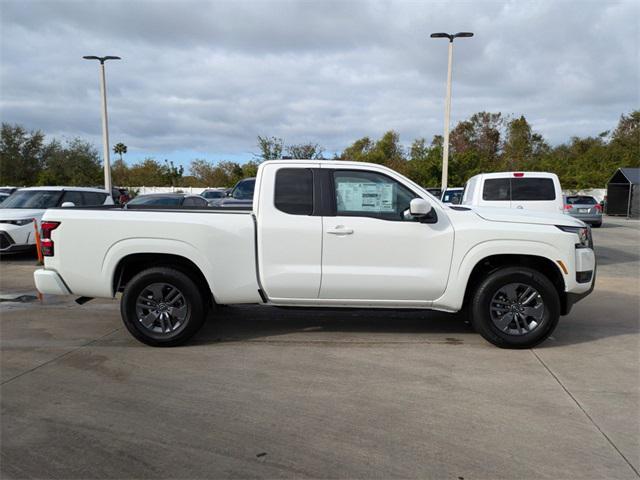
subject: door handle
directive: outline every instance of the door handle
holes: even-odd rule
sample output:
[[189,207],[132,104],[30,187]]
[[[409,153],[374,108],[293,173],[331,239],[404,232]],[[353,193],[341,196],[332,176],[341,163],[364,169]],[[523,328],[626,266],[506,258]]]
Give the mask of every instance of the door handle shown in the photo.
[[343,236],[344,235],[350,235],[354,233],[353,229],[346,228],[341,225],[339,225],[327,231],[328,234]]

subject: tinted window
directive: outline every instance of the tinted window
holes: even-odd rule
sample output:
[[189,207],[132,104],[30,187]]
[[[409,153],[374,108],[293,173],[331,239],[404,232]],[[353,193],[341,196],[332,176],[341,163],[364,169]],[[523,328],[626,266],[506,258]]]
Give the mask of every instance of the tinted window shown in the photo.
[[43,209],[49,208],[57,206],[62,193],[61,191],[30,190],[32,191],[18,191],[14,193],[3,202],[2,203],[2,208],[20,208]]
[[211,199],[223,198],[226,196],[224,191],[206,191],[201,194],[204,198]]
[[84,199],[81,192],[77,191],[65,191],[62,199],[62,203],[67,202],[73,202],[75,206],[81,206],[85,205]]
[[593,205],[597,204],[597,202],[595,198],[590,196],[570,196],[566,197],[566,204],[572,205],[576,204]]
[[102,193],[96,192],[83,192],[84,201],[84,205],[93,206],[103,205],[107,195]]
[[275,182],[275,194],[274,201],[276,208],[286,213],[297,215],[311,215],[313,211],[313,172],[309,169],[289,169],[278,169]]
[[247,179],[239,182],[235,187],[233,191],[231,196],[235,199],[240,200],[252,200],[254,192],[255,186],[255,179]]
[[183,203],[183,206],[190,206],[203,207],[208,205],[207,201],[205,199],[197,197],[186,197]]
[[555,200],[556,197],[554,184],[552,179],[548,178],[513,178],[511,181],[511,196],[513,201],[536,201]]
[[336,200],[336,209],[337,215],[362,216],[393,220],[405,220],[404,212],[409,208],[410,202],[416,195],[398,182],[384,175],[372,172],[360,171],[335,171],[334,176]]
[[497,179],[485,179],[482,196],[483,200],[496,201],[510,201],[510,178],[499,178]]

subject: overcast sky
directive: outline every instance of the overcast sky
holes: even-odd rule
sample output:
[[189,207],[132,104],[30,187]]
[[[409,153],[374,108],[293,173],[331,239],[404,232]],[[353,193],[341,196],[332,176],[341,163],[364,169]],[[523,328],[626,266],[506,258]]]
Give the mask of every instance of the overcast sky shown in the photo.
[[84,137],[100,148],[101,135],[98,63],[81,60],[83,55],[119,55],[124,59],[106,64],[111,143],[124,142],[129,148],[129,161],[151,156],[187,163],[192,158],[247,160],[256,149],[256,135],[282,136],[286,143],[318,142],[329,152],[339,151],[360,136],[378,137],[386,130],[395,129],[406,146],[416,137],[431,137],[442,132],[446,70],[446,40],[429,39],[431,31],[474,31],[476,37],[455,41],[452,124],[482,110],[524,116],[554,145],[575,136],[593,135],[614,127],[620,115],[640,107],[640,3],[636,1],[449,1],[445,2],[265,1],[196,2],[178,1],[1,1],[1,120],[20,124],[56,137]]

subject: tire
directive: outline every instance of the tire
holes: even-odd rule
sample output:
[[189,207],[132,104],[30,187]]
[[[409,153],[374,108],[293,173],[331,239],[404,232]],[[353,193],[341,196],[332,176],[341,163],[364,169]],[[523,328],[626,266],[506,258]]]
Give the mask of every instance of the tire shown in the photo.
[[597,222],[599,223],[593,223],[592,226],[594,228],[600,228],[602,226],[602,222]]
[[121,300],[121,315],[125,326],[134,337],[147,345],[159,347],[169,347],[181,345],[197,333],[203,324],[206,317],[205,303],[202,292],[192,280],[182,272],[169,267],[155,267],[140,272],[128,282]]
[[521,349],[534,347],[548,338],[557,326],[560,314],[560,299],[557,289],[546,276],[535,270],[523,267],[505,267],[490,273],[477,287],[473,295],[470,308],[472,326],[488,341],[501,348]]

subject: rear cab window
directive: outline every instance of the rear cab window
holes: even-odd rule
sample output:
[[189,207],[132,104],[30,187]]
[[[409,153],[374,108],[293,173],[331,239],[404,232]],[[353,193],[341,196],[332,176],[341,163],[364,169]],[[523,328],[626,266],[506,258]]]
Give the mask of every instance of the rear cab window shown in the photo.
[[554,183],[551,178],[534,178],[515,178],[511,179],[511,199],[517,201],[548,201],[556,199],[556,195]]
[[510,201],[511,197],[511,186],[509,178],[497,178],[495,179],[486,179],[483,186],[482,199],[489,201]]
[[294,215],[312,215],[313,211],[313,173],[311,169],[303,168],[284,168],[277,171],[275,181],[275,186],[274,203],[276,208],[282,212]]

